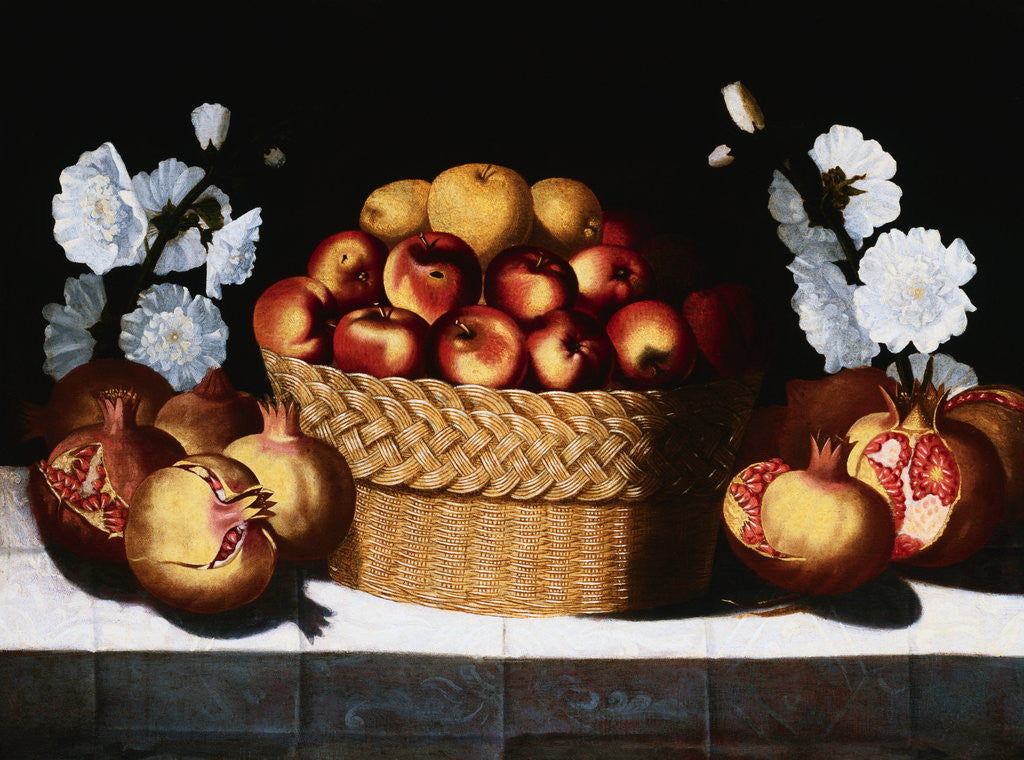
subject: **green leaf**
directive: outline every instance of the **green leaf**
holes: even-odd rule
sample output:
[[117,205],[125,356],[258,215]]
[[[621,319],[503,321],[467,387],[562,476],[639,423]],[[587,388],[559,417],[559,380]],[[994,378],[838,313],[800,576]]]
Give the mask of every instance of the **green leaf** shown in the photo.
[[220,204],[215,198],[209,197],[200,200],[193,204],[192,208],[199,216],[206,225],[212,230],[218,230],[224,227],[224,220],[221,210]]

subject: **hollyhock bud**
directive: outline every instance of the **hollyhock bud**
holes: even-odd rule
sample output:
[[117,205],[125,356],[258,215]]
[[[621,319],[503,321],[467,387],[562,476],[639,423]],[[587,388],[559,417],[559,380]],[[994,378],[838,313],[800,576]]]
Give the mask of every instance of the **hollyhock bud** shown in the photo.
[[230,120],[230,110],[221,105],[205,103],[192,111],[191,116],[197,139],[204,150],[212,144],[214,148],[219,150],[227,136]]
[[722,88],[722,93],[726,107],[732,119],[741,130],[752,134],[757,130],[762,130],[765,126],[764,115],[758,103],[752,94],[741,82],[737,81]]

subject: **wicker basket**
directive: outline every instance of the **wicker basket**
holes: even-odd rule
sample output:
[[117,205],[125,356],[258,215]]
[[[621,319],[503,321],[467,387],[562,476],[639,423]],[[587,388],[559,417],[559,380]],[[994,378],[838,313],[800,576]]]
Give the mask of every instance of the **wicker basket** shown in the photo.
[[760,374],[661,391],[532,392],[450,384],[436,379],[378,379],[261,351],[275,395],[299,403],[302,430],[337,447],[344,454],[356,479],[358,497],[353,527],[330,561],[330,573],[337,582],[386,598],[463,611],[510,616],[532,616],[625,611],[680,602],[700,594],[708,585],[722,491],[732,474],[733,459],[759,387]]

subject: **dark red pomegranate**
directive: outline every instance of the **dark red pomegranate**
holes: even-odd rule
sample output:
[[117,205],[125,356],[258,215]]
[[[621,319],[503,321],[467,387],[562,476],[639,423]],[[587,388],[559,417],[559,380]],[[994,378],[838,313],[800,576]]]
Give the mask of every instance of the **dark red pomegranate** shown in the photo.
[[993,444],[1001,461],[1006,479],[1007,510],[1006,517],[1011,521],[1024,521],[1024,391],[1016,387],[991,385],[976,387],[963,391],[947,401],[944,407],[945,418],[966,423],[982,432]]
[[48,458],[37,466],[45,488],[34,490],[33,506],[42,533],[74,552],[86,557],[121,562],[126,561],[123,536],[133,493],[140,482],[158,468],[168,466],[185,455],[184,449],[173,436],[152,426],[135,424],[139,396],[130,390],[113,388],[96,395],[104,422],[77,429],[56,446]]
[[207,453],[219,453],[231,442],[239,438],[259,432],[262,428],[262,418],[257,400],[249,394],[236,390],[222,368],[215,367],[208,370],[201,382],[192,390],[177,394],[166,402],[160,409],[153,424],[157,427],[171,434],[180,441],[188,454]]
[[113,387],[131,388],[138,397],[136,419],[139,425],[151,425],[160,407],[174,395],[174,390],[167,380],[150,367],[124,359],[104,358],[92,360],[72,370],[54,385],[47,403],[43,407],[28,403],[24,404],[25,438],[43,437],[47,449],[51,449],[75,429],[101,422],[103,418],[95,400],[96,394]]

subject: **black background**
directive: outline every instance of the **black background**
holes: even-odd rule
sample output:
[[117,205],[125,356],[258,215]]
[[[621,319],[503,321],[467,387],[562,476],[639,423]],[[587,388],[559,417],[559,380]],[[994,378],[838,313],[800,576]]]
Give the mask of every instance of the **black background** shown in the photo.
[[[784,128],[806,149],[833,124],[848,124],[879,141],[899,162],[895,180],[904,190],[898,228],[937,227],[946,243],[961,236],[977,259],[979,274],[964,288],[977,306],[965,334],[940,348],[975,367],[983,381],[1024,385],[1020,312],[1024,248],[1020,236],[1022,181],[1021,11],[1011,2],[905,5],[839,2],[810,11],[780,4],[727,2],[648,6],[477,4],[475,8],[366,2],[355,7],[322,3],[235,8],[168,3],[159,11],[96,4],[89,8],[22,10],[9,21],[4,55],[8,105],[3,121],[5,212],[0,294],[3,350],[0,463],[24,464],[46,452],[18,440],[18,411],[23,401],[46,402],[51,382],[41,371],[45,303],[61,302],[64,279],[87,270],[67,261],[53,238],[50,205],[62,169],[105,141],[114,142],[132,175],[173,156],[193,165],[201,160],[188,115],[201,102],[220,102],[232,110],[230,146],[253,141],[226,189],[236,216],[258,204],[264,217],[254,275],[242,286],[226,286],[220,306],[231,331],[227,372],[239,388],[259,393],[267,387],[248,319],[259,292],[279,278],[302,273],[313,246],[328,234],[356,227],[360,205],[371,190],[394,179],[432,176],[462,162],[491,162],[515,168],[530,182],[553,175],[587,182],[607,208],[634,207],[650,213],[658,232],[683,232],[701,240],[722,276],[744,280],[758,288],[776,336],[775,356],[761,401],[779,402],[786,378],[823,376],[823,360],[806,343],[788,302],[795,288],[766,206],[770,171],[749,158],[750,142],[730,121],[721,103],[720,87],[740,78],[756,93],[771,123]],[[732,145],[739,159],[727,169],[709,169],[706,155],[722,141]],[[288,163],[276,172],[262,166],[262,151],[273,144],[284,148]],[[177,280],[203,293],[202,269]]]

